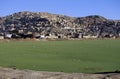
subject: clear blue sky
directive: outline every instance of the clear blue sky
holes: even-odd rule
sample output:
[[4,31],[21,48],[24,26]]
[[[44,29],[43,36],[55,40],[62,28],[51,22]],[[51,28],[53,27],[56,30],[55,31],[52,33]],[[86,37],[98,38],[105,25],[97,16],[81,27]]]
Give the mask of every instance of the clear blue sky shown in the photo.
[[0,3],[0,16],[3,16],[11,14],[16,12],[25,11],[43,12],[47,12],[57,14],[61,14],[71,16],[73,17],[93,15],[100,15],[105,17],[109,19],[120,19],[120,0],[1,0]]

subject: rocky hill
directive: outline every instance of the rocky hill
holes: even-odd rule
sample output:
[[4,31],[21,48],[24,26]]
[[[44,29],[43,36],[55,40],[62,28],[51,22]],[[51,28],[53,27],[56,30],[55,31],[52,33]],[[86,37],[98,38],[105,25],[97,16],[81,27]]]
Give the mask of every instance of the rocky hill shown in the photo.
[[3,17],[0,17],[0,39],[5,38],[119,38],[120,36],[120,21],[118,20],[109,20],[101,16],[96,15],[83,17],[72,17],[61,15],[47,13],[41,12],[32,12],[24,11],[26,12],[21,12],[15,13],[11,15]]

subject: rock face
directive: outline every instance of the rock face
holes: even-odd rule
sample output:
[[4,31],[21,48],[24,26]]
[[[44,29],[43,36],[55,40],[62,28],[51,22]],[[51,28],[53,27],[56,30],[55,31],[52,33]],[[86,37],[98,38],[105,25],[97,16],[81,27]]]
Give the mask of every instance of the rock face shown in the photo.
[[120,73],[116,73],[106,74],[90,74],[76,73],[70,73],[72,74],[67,73],[57,72],[46,72],[38,71],[24,70],[17,70],[6,68],[0,68],[0,79],[120,79]]
[[[101,16],[96,15],[83,17],[77,17],[77,18],[61,15],[46,13],[36,12],[32,12],[24,11],[26,12],[21,12],[15,13],[11,15],[3,17],[0,18],[0,36],[4,36],[6,38],[40,38],[111,38],[116,37],[114,38],[120,37],[120,21],[118,20],[109,20]],[[10,35],[11,33],[11,37]]]

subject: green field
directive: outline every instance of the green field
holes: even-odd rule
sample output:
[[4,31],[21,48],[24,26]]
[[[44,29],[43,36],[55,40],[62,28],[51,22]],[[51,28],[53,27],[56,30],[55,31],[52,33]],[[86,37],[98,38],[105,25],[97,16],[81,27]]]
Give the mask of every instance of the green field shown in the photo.
[[120,70],[120,40],[75,40],[73,41],[49,41],[29,42],[31,41],[27,42],[1,42],[0,45],[0,66],[3,67],[8,67],[13,68],[15,67],[19,69],[28,69],[42,71],[69,72],[80,72],[89,73],[102,72],[106,72],[111,71]]

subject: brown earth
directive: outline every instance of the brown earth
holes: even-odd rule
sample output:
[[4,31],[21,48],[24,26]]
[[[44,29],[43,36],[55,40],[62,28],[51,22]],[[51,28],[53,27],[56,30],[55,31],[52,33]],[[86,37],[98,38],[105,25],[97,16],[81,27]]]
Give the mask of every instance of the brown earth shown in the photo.
[[120,79],[120,73],[111,73],[97,74],[90,74],[76,73],[70,73],[56,72],[48,72],[38,71],[24,70],[13,69],[7,68],[0,68],[0,79]]

